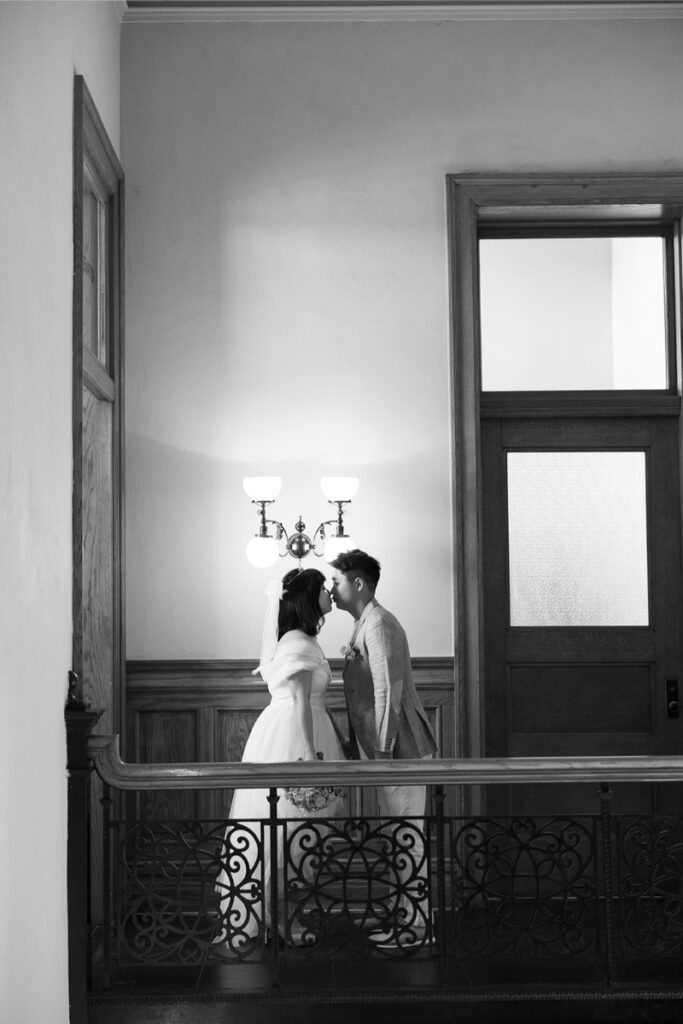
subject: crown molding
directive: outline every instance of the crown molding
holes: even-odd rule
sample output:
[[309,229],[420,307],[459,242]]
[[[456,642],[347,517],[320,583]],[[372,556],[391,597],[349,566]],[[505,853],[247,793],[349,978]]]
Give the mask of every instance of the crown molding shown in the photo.
[[275,22],[403,21],[588,20],[683,19],[683,0],[194,0],[114,0],[117,7],[124,7],[123,23],[176,22]]

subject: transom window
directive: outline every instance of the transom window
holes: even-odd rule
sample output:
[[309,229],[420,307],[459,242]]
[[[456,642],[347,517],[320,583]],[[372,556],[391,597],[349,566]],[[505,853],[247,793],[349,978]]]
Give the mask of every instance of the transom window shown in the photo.
[[482,232],[479,243],[482,390],[487,391],[571,391],[666,390],[669,385],[667,349],[667,269],[670,234],[664,227],[648,228],[633,226],[617,230],[611,227],[572,230],[548,227],[537,230]]

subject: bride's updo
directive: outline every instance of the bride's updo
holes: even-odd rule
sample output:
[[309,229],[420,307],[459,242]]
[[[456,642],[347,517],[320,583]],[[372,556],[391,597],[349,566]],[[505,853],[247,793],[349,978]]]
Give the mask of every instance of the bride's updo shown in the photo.
[[278,640],[288,632],[295,629],[300,630],[311,636],[316,636],[324,620],[320,606],[320,593],[325,581],[325,574],[315,569],[293,569],[283,577],[283,593],[279,603],[278,624]]

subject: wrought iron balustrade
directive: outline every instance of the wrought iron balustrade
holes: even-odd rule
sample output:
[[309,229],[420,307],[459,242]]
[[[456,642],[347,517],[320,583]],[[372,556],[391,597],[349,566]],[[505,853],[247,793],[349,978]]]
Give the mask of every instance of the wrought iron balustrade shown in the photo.
[[[106,786],[105,801],[111,808],[109,789],[262,787],[270,790],[270,817],[252,821],[154,821],[107,815],[104,840],[106,913],[101,965],[96,975],[105,986],[134,968],[170,970],[196,984],[254,984],[253,968],[260,969],[257,984],[285,984],[299,964],[315,968],[307,983],[329,988],[356,971],[370,971],[377,984],[401,985],[403,975],[435,989],[542,985],[569,986],[584,992],[631,984],[678,986],[683,980],[683,816],[620,816],[611,811],[609,783],[629,780],[683,782],[683,763],[677,758],[534,759],[286,765],[124,765],[113,740],[95,737],[89,750]],[[354,817],[284,819],[279,816],[277,788],[305,780],[308,784],[361,786],[402,782],[434,786],[430,809],[425,819],[382,819]],[[500,817],[444,814],[443,786],[522,781],[594,781],[595,814]]]

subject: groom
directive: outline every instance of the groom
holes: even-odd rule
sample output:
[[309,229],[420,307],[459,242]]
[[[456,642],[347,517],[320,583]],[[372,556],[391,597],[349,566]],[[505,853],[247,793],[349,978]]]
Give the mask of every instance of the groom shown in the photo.
[[[374,595],[380,576],[380,566],[376,558],[356,549],[343,553],[330,563],[333,569],[331,597],[338,608],[351,614],[356,622],[347,648],[343,674],[344,686],[351,731],[350,739],[353,756],[371,759],[420,758],[434,755],[436,743],[425,711],[414,684],[406,633],[394,615],[379,604]],[[424,813],[424,792],[421,799],[389,793],[379,797],[381,814],[405,816]],[[424,787],[381,787],[385,790],[425,788]],[[410,801],[411,811],[406,810],[406,801]]]
[[[413,680],[409,648],[406,634],[396,617],[377,602],[375,592],[380,576],[380,563],[362,550],[355,549],[341,554],[330,563],[333,569],[331,598],[338,608],[351,614],[355,624],[345,655],[343,678],[350,728],[351,756],[369,759],[402,759],[431,758],[436,750],[436,742]],[[425,814],[426,786],[393,785],[377,787],[379,811],[381,817],[420,818]],[[424,930],[424,919],[415,924],[415,913],[406,909],[404,924],[413,935]],[[407,900],[402,899],[399,904],[407,908]]]

